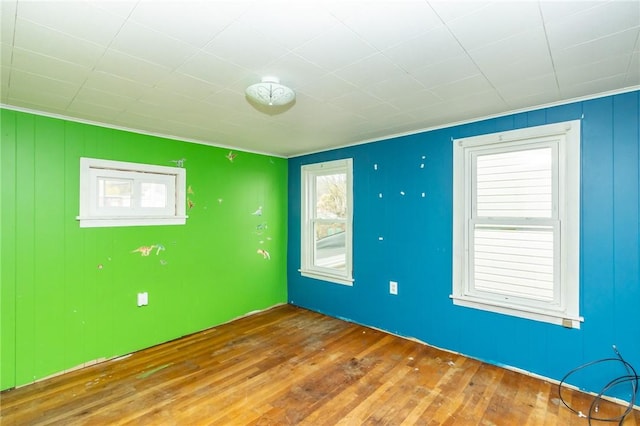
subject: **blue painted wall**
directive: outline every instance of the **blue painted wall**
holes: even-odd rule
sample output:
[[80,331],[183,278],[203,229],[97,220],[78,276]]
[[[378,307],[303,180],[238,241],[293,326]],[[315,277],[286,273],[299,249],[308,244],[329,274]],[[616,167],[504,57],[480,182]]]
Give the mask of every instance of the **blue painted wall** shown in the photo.
[[[611,348],[614,343],[627,360],[640,370],[640,330],[638,316],[640,308],[639,197],[639,136],[640,92],[635,91],[406,136],[290,159],[289,169],[288,296],[290,303],[423,341],[429,344],[500,365],[507,365],[558,380],[569,370],[588,361],[615,356]],[[581,313],[586,319],[579,330],[456,306],[450,301],[452,269],[452,139],[582,118],[581,262]],[[354,287],[349,287],[301,277],[298,271],[300,264],[300,165],[348,157],[354,159]],[[596,392],[609,380],[624,373],[619,365],[607,363],[590,374],[573,376],[572,383],[584,389]],[[393,297],[388,291],[388,280],[399,281],[399,294]],[[630,401],[629,387],[612,391],[612,395]]]

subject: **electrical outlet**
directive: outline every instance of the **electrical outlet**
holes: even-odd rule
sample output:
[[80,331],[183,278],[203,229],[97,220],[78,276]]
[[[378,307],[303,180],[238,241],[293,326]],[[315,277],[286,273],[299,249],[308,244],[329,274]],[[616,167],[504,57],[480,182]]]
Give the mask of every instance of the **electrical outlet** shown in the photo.
[[398,293],[398,283],[394,281],[390,281],[389,284],[389,293],[393,295],[397,295]]

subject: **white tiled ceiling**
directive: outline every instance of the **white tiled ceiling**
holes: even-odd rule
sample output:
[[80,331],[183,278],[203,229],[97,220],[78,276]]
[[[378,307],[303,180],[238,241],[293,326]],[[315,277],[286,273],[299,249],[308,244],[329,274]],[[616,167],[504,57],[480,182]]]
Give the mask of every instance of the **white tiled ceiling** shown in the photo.
[[[45,1],[1,0],[1,101],[6,107],[29,110],[203,143],[283,156],[291,156],[559,102],[640,87],[640,1],[495,1],[356,0],[224,1],[159,0]],[[287,109],[275,111],[256,110],[245,98],[244,89],[265,76],[275,76],[298,93],[295,105]]]

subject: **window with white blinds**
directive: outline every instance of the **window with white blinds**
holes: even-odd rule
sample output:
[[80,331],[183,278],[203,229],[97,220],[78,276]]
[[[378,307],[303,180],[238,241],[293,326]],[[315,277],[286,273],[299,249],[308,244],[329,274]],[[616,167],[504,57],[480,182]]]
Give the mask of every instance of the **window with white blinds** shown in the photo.
[[483,309],[575,327],[579,327],[581,319],[578,314],[579,159],[579,121],[458,140],[454,141],[454,278],[452,298],[455,304]]

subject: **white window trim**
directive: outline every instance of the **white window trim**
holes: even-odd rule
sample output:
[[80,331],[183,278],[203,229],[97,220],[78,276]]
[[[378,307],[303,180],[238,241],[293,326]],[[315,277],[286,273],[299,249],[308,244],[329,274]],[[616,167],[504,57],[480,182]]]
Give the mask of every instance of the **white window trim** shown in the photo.
[[[584,319],[579,315],[579,310],[580,198],[580,120],[565,122],[454,140],[453,159],[453,289],[451,297],[455,305],[490,311],[560,325],[571,328],[579,328]],[[546,139],[551,137],[558,137],[559,191],[558,203],[560,226],[560,300],[557,306],[540,307],[521,304],[515,305],[506,300],[501,301],[479,296],[470,290],[468,276],[470,267],[467,263],[469,223],[471,216],[470,172],[467,166],[469,148],[484,146],[497,146],[501,144],[528,144],[537,139]]]
[[[302,276],[344,285],[352,286],[354,281],[352,274],[353,265],[352,258],[353,195],[353,163],[352,158],[305,165],[301,167],[301,266],[299,270]],[[316,207],[313,203],[315,199],[315,189],[314,184],[316,175],[331,174],[332,173],[346,173],[347,179],[347,212],[345,220],[345,246],[346,254],[344,271],[316,266],[313,261],[313,252],[314,236],[312,216]]]
[[[183,168],[124,162],[82,157],[80,157],[80,199],[79,214],[76,218],[79,222],[81,228],[92,227],[147,226],[162,225],[184,225],[188,217],[186,213],[186,170]],[[169,178],[176,184],[169,187],[175,193],[167,195],[171,198],[175,198],[175,208],[157,215],[142,209],[126,214],[120,214],[116,211],[98,210],[96,190],[99,170],[113,177],[123,176],[123,178],[142,173],[149,174],[149,181],[163,181]]]

